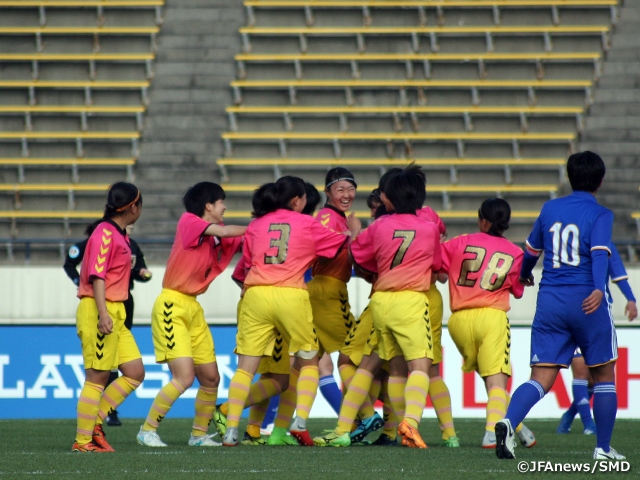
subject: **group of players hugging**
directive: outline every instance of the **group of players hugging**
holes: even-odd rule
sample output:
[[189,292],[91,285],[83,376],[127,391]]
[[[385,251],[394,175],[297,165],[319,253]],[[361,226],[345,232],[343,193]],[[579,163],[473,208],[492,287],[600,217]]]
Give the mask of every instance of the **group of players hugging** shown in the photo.
[[[194,420],[188,444],[195,447],[250,445],[348,446],[354,444],[427,448],[418,428],[429,395],[440,425],[443,447],[460,447],[454,426],[449,392],[440,374],[443,301],[435,283],[448,283],[451,313],[447,330],[463,358],[463,371],[478,373],[484,381],[488,397],[482,448],[494,448],[499,458],[514,458],[515,436],[526,448],[535,445],[535,437],[522,422],[529,411],[550,390],[560,369],[569,367],[576,352],[581,352],[592,381],[596,440],[595,459],[625,459],[609,445],[618,408],[613,372],[617,356],[616,335],[610,311],[609,278],[626,284],[626,274],[612,242],[613,213],[595,201],[606,170],[599,155],[587,151],[570,155],[566,167],[573,193],[545,203],[523,250],[502,236],[509,227],[511,212],[508,202],[497,197],[483,201],[478,211],[478,231],[447,240],[445,224],[425,202],[426,176],[415,164],[387,171],[367,200],[373,219],[366,229],[351,211],[358,187],[352,172],[339,166],[328,171],[325,183],[326,204],[314,215],[320,197],[315,187],[295,176],[286,176],[258,188],[252,196],[253,219],[247,227],[224,225],[225,191],[215,183],[201,182],[188,189],[159,295],[154,304],[151,323],[156,362],[168,364],[172,380],[160,389],[137,436],[137,443],[150,447],[166,447],[157,430],[176,400],[198,379]],[[124,325],[124,301],[128,294],[131,253],[126,227],[136,222],[142,211],[142,195],[136,186],[121,181],[110,187],[103,219],[88,239],[80,274],[76,329],[82,345],[86,377],[78,403],[75,452],[112,452],[101,423],[144,380],[144,368],[134,337]],[[227,403],[217,405],[219,376],[212,334],[197,298],[226,269],[236,253],[242,253],[232,276],[242,289],[237,312],[237,369],[230,383]],[[531,338],[531,377],[510,396],[506,389],[511,372],[509,311],[511,295],[517,299],[535,282],[531,271],[543,252],[544,262]],[[344,392],[336,427],[312,439],[306,424],[319,386],[319,359],[336,352]],[[346,286],[353,271],[372,284],[369,304],[357,320],[351,315]],[[281,395],[274,428],[268,440],[261,437],[260,426],[271,397]],[[250,407],[247,429],[241,438],[238,429],[243,409]],[[106,386],[111,369],[117,367],[123,375]],[[364,437],[381,428],[383,433],[372,443]],[[382,417],[372,407],[378,399],[384,404]],[[312,279],[305,284],[305,273],[312,268]],[[218,432],[207,433],[211,422]]]

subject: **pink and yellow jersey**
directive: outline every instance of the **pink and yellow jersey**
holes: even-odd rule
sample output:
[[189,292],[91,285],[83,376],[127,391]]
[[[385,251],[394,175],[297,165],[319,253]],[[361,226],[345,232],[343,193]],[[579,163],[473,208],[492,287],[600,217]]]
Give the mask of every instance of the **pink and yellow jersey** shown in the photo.
[[516,245],[504,238],[479,232],[469,235],[461,235],[442,244],[443,270],[449,274],[450,307],[452,312],[464,309],[489,307],[507,312],[510,308],[510,292],[516,298],[522,298],[524,287],[518,280],[524,252]]
[[429,206],[426,206],[416,211],[416,215],[420,218],[430,221],[436,224],[441,235],[446,234],[446,227],[444,223],[437,213]]
[[[351,264],[348,259],[348,253],[347,249],[343,249],[330,261],[318,261],[313,265],[312,276],[322,275],[329,276],[340,280],[346,283],[351,279]],[[345,214],[330,206],[326,206],[317,213],[316,219],[324,227],[338,233],[348,232],[347,220]]]
[[210,223],[194,214],[185,212],[179,220],[174,241],[163,280],[163,288],[170,289],[188,295],[196,296],[206,292],[210,284],[230,263],[234,254],[240,250],[243,237],[219,238],[204,234]]
[[251,221],[245,233],[245,242],[243,250],[243,262],[250,267],[244,283],[245,287],[258,286],[276,286],[306,289],[304,274],[313,261],[318,257],[333,258],[350,237],[324,227],[313,217],[285,209],[280,209]]
[[128,299],[129,289],[129,280],[131,272],[131,250],[128,238],[125,231],[116,224],[110,220],[105,220],[98,225],[88,240],[81,266],[80,281],[77,297],[95,297],[93,286],[94,279],[100,279],[105,280],[106,300],[113,302],[120,302]]
[[350,248],[353,259],[362,268],[379,275],[373,287],[374,291],[403,291],[408,290],[425,292],[429,290],[432,271],[438,271],[441,266],[440,233],[435,223],[421,219],[411,214],[394,214],[378,218],[352,242]]

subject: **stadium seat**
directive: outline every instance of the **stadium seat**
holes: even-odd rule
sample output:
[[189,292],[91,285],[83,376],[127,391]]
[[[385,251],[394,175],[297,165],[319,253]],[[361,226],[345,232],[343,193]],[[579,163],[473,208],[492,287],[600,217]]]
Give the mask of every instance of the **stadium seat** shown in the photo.
[[592,101],[592,92],[593,82],[589,79],[555,80],[542,79],[538,80],[456,80],[400,79],[396,80],[376,79],[328,79],[306,80],[290,79],[292,80],[237,80],[230,83],[233,91],[234,103],[238,105],[243,103],[242,89],[261,90],[283,90],[288,91],[291,104],[297,104],[297,89],[305,89],[319,91],[340,89],[345,91],[345,103],[349,105],[353,104],[353,90],[383,90],[388,89],[397,90],[401,95],[408,89],[415,89],[424,96],[426,90],[468,90],[470,94],[470,103],[478,106],[481,102],[480,91],[522,90],[527,92],[529,104],[534,106],[537,102],[536,95],[537,90],[565,91],[580,90],[584,91],[585,99],[585,105],[590,105]]
[[32,168],[41,171],[43,167],[54,167],[67,166],[71,167],[71,179],[73,183],[77,183],[80,175],[79,168],[112,168],[115,166],[124,166],[126,169],[126,177],[128,181],[133,181],[133,166],[137,160],[133,157],[127,158],[19,158],[0,158],[0,167],[13,167],[17,168],[18,176],[17,174],[18,183],[25,183],[26,179],[25,169]]
[[404,36],[411,39],[411,45],[414,52],[419,52],[422,37],[427,35],[431,51],[436,53],[439,49],[438,37],[484,37],[486,44],[486,50],[490,52],[494,51],[494,38],[505,36],[539,36],[543,38],[546,51],[553,51],[553,40],[554,36],[579,35],[583,36],[594,35],[599,37],[604,51],[609,49],[610,40],[609,35],[610,27],[606,25],[570,25],[566,26],[550,25],[533,26],[529,25],[520,25],[498,26],[487,26],[368,26],[353,27],[349,26],[333,27],[260,27],[252,26],[240,28],[244,53],[250,53],[252,49],[251,37],[261,36],[272,37],[295,36],[299,38],[301,52],[306,54],[307,48],[306,37],[320,36],[325,37],[354,37],[357,42],[358,50],[363,53],[366,49],[366,37],[371,36]]
[[349,168],[358,167],[374,167],[378,168],[397,167],[404,167],[412,162],[425,168],[448,170],[451,184],[458,182],[458,170],[468,168],[498,168],[503,169],[505,184],[512,184],[512,169],[522,167],[559,170],[558,184],[565,183],[565,168],[566,160],[562,158],[462,158],[397,159],[363,158],[220,158],[215,161],[219,167],[224,182],[229,182],[229,175],[227,167],[246,167],[267,166],[273,169],[275,180],[281,176],[280,167],[315,167],[321,170],[341,166]]
[[[436,193],[440,194],[442,201],[442,209],[447,210],[451,209],[450,195],[455,194],[494,195],[499,197],[506,193],[512,193],[522,195],[532,194],[537,195],[541,194],[549,199],[555,198],[558,191],[558,185],[540,185],[538,184],[526,185],[439,185],[427,184],[427,193]],[[238,184],[226,184],[222,186],[227,194],[235,194],[233,193],[246,194],[253,193],[260,185]],[[358,185],[361,191],[368,192],[377,187],[377,185]],[[320,192],[325,188],[321,185],[315,185]]]

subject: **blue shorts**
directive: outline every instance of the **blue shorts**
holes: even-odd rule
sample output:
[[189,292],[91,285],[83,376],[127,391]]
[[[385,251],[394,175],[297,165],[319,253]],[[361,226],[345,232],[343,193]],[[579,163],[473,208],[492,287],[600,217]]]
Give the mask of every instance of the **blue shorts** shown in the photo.
[[567,368],[571,363],[576,347],[579,347],[588,367],[592,367],[608,363],[617,359],[617,339],[611,311],[611,303],[606,295],[597,311],[587,316],[582,309],[582,302],[592,293],[591,286],[542,286],[538,293],[535,317],[532,326],[531,349],[530,364],[540,366],[551,365]]

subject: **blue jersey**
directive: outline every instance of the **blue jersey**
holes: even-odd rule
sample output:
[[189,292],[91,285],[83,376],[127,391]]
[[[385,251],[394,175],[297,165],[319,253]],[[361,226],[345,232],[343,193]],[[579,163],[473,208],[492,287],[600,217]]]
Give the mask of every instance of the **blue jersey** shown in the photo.
[[[628,281],[628,275],[617,250],[615,246],[611,245],[611,255],[609,258],[609,262],[608,277],[612,283],[616,284],[625,297],[627,301],[636,301]],[[607,284],[607,290],[609,287]]]
[[[610,251],[613,222],[613,213],[608,209],[598,204],[595,196],[587,192],[575,191],[571,195],[546,202],[543,206],[540,214],[526,243],[526,252],[529,256],[538,257],[544,252],[543,273],[540,286],[581,285],[604,289],[607,278],[607,268],[605,263],[601,271],[598,267],[594,268],[594,257],[601,255],[609,255]],[[527,262],[523,266],[521,277],[528,278],[534,263]]]

